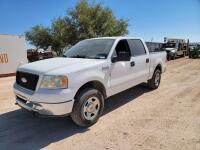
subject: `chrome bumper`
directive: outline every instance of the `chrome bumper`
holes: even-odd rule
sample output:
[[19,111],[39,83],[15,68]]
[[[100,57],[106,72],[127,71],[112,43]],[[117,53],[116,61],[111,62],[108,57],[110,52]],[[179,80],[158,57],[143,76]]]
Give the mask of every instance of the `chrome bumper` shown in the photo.
[[29,101],[18,96],[16,96],[16,104],[25,109],[31,112],[35,112],[42,115],[51,116],[61,116],[69,114],[72,106],[73,106],[73,104],[72,100],[70,101],[68,101],[60,103],[53,104],[51,103],[52,104],[44,103],[38,103]]
[[28,103],[28,104],[24,102],[23,102],[17,98],[16,99],[16,104],[25,109],[29,111],[37,112],[39,110],[35,109],[34,108],[32,103]]

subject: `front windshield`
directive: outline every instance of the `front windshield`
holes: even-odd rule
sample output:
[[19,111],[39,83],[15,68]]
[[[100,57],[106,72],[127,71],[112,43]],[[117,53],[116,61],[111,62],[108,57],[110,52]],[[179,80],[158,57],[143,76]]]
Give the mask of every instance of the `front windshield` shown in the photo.
[[82,58],[99,59],[106,59],[112,46],[114,42],[114,40],[110,39],[91,39],[89,40],[85,40],[78,43],[65,52],[64,57],[75,58]]
[[176,46],[176,44],[174,43],[165,43],[164,45],[163,43],[163,48],[175,48]]

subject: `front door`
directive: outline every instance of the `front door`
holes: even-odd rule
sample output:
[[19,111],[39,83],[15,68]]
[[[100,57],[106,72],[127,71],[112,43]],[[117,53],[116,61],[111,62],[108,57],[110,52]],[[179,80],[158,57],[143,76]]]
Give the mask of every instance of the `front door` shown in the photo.
[[[111,64],[110,81],[110,95],[112,95],[122,91],[130,87],[131,87],[131,85],[130,81],[131,81],[133,77],[131,69],[131,61],[119,61]],[[120,40],[118,43],[112,56],[117,56],[119,52],[121,52],[125,51],[130,53],[130,55],[131,55],[127,40]]]

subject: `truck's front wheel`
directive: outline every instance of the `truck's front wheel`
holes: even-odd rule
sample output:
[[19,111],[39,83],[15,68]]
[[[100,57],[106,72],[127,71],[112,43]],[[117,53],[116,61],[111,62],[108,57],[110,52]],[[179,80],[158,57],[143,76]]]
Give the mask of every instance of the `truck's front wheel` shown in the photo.
[[95,89],[89,88],[88,88],[79,92],[75,98],[75,101],[71,116],[72,119],[77,125],[86,127],[94,124],[97,122],[103,111],[104,105],[104,99],[102,93]]
[[176,58],[176,54],[173,54],[171,57],[172,60],[175,60]]

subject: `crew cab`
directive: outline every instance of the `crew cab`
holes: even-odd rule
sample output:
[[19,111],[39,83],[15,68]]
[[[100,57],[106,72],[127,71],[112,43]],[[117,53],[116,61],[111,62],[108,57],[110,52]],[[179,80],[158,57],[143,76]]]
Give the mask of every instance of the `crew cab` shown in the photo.
[[73,121],[80,126],[90,126],[97,122],[103,111],[104,107],[104,100],[111,96],[116,94],[141,83],[147,82],[152,89],[156,89],[159,87],[161,79],[161,75],[166,69],[166,51],[160,52],[149,53],[147,46],[141,38],[127,37],[104,37],[102,38],[94,38],[81,41],[66,51],[63,57],[54,58],[38,61],[20,66],[17,70],[16,77],[16,81],[14,85],[14,92],[16,96],[16,104],[29,111],[37,114],[49,116],[63,116],[70,115]]

